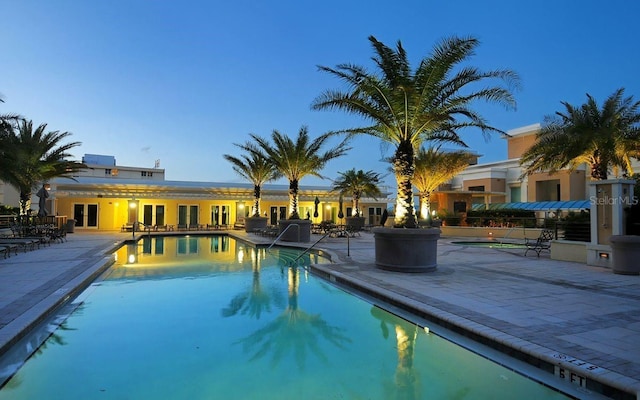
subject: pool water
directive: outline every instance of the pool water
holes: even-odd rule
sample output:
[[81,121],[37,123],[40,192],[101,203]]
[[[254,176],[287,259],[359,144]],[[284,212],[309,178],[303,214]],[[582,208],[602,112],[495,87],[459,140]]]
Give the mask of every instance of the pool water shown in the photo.
[[[181,238],[148,238],[143,242],[121,248],[117,254],[117,263],[70,305],[74,309],[30,358],[5,383],[0,392],[0,399],[422,399],[563,399],[564,395],[471,352],[307,273],[305,268],[291,264],[300,252],[287,248],[257,249],[225,236]],[[308,254],[301,258],[303,264],[328,262],[319,256]]]

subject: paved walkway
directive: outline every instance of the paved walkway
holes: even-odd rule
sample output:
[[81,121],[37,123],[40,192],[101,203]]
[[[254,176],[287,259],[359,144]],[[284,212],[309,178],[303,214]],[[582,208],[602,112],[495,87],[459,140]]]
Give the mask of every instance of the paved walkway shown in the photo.
[[[553,373],[562,374],[578,383],[585,378],[591,390],[618,398],[638,398],[640,391],[640,277],[617,275],[607,269],[535,256],[523,257],[523,250],[497,250],[462,246],[451,243],[452,238],[441,238],[438,247],[438,268],[436,272],[420,274],[394,273],[374,267],[373,235],[364,232],[361,237],[350,239],[348,244],[345,238],[327,238],[316,246],[328,251],[335,263],[317,266],[316,272],[394,303],[448,328],[465,334]],[[0,260],[0,355],[13,343],[14,337],[37,321],[42,313],[72,295],[75,288],[88,279],[92,279],[111,263],[110,252],[118,242],[131,238],[130,234],[98,234],[77,233],[68,235],[68,241]],[[235,231],[230,234],[258,243],[270,243],[270,239]]]

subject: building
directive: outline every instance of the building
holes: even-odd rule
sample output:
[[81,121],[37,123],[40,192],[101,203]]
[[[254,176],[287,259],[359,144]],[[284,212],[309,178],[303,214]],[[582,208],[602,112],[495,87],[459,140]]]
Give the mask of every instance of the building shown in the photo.
[[[166,229],[206,229],[213,226],[230,227],[250,215],[253,204],[254,185],[250,183],[238,183],[166,181],[164,169],[154,168],[119,166],[113,156],[86,154],[82,160],[87,167],[72,178],[57,178],[50,182],[50,196],[47,202],[47,209],[61,223],[69,219],[75,220],[76,229],[108,231],[118,230],[137,222]],[[340,205],[338,193],[332,193],[329,186],[301,186],[299,192],[299,211],[301,218],[310,218],[315,224],[322,221],[345,222],[339,218]],[[263,215],[268,217],[268,223],[274,225],[288,215],[288,185],[266,184],[262,186],[261,206]],[[360,203],[368,224],[377,224],[389,200],[385,198],[377,199],[363,198]],[[343,216],[351,215],[350,198],[345,197]],[[8,185],[1,187],[7,199],[17,191]],[[17,194],[14,203],[3,203],[17,206]],[[37,207],[37,197],[33,203]]]
[[433,209],[437,209],[439,213],[463,213],[473,208],[491,208],[491,205],[526,202],[530,203],[553,202],[571,202],[588,199],[588,182],[590,178],[588,167],[584,165],[572,171],[562,170],[554,174],[540,173],[527,176],[523,175],[524,170],[520,165],[520,157],[536,141],[536,135],[541,129],[540,124],[534,124],[508,131],[503,137],[507,142],[507,160],[471,165],[433,195]]

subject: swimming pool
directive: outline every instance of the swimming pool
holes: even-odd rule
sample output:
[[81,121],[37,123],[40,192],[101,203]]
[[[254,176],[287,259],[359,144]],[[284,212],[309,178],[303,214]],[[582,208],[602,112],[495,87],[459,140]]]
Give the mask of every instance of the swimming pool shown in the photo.
[[452,244],[467,246],[474,247],[490,248],[519,249],[526,249],[526,245],[522,243],[513,243],[494,241],[453,241]]
[[[57,318],[57,327],[43,344],[0,390],[0,399],[91,399],[95,398],[212,399],[335,399],[339,398],[406,399],[432,398],[437,399],[561,399],[565,396],[469,351],[311,275],[303,268],[291,264],[300,252],[287,248],[258,249],[224,236],[172,238],[155,237],[121,248],[117,254],[117,264],[68,306],[70,315]],[[302,259],[304,264],[328,262],[319,256],[306,254]],[[7,372],[6,362],[0,370]]]

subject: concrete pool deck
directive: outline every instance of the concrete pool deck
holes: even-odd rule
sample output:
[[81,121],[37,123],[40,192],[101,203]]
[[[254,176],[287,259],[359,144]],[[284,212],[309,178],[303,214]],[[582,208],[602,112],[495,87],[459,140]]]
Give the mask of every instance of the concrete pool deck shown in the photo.
[[[576,263],[551,260],[546,255],[522,257],[523,249],[494,249],[462,246],[451,243],[455,238],[441,237],[438,246],[438,270],[430,273],[412,274],[385,271],[374,267],[374,242],[372,233],[363,234],[348,241],[344,238],[327,238],[315,246],[330,253],[334,263],[314,267],[316,273],[404,308],[449,329],[459,332],[553,373],[561,374],[578,384],[585,378],[593,391],[615,398],[639,398],[640,388],[640,276],[615,275],[607,269]],[[68,235],[68,241],[0,259],[0,354],[4,353],[24,330],[41,320],[42,315],[92,280],[112,263],[111,251],[123,241],[132,239],[131,233],[78,233]],[[229,235],[258,244],[271,243],[272,239],[232,230]],[[311,243],[300,245],[305,248],[320,237],[313,235]]]

